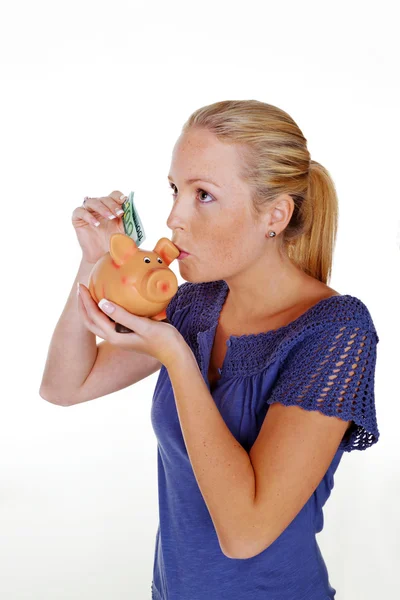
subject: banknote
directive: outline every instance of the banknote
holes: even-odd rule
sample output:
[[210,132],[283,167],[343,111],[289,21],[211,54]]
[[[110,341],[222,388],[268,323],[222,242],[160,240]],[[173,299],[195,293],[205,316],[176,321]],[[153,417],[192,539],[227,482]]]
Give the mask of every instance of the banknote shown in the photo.
[[135,242],[138,247],[141,245],[146,238],[145,233],[142,222],[140,218],[136,207],[135,206],[133,198],[134,198],[134,193],[135,192],[131,191],[127,199],[122,205],[124,212],[122,219],[124,227],[125,234],[132,238]]

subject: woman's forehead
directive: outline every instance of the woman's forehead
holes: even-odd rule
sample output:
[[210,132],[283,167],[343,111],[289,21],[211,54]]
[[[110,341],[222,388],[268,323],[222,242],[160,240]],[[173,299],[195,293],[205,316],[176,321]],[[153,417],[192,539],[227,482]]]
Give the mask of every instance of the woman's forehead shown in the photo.
[[197,179],[204,181],[209,180],[219,187],[230,187],[232,181],[238,178],[236,174],[239,170],[240,164],[240,158],[234,145],[221,144],[218,140],[215,142],[209,142],[193,143],[189,141],[183,141],[176,145],[173,152],[171,162],[168,178],[174,181],[180,178],[183,184]]

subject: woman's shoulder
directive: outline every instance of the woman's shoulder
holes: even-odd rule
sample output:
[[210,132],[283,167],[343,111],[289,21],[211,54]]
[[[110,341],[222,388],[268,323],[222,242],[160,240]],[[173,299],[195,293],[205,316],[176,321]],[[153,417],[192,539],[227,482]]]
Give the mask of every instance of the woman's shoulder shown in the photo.
[[[292,343],[306,332],[309,334],[320,328],[333,328],[347,324],[351,326],[358,325],[363,329],[372,330],[379,341],[370,311],[364,302],[358,297],[348,294],[342,294],[322,282],[305,288],[293,307],[287,310],[271,322],[264,323],[260,330],[266,331],[272,329],[277,338],[283,333],[287,343],[292,337]],[[200,327],[208,327],[213,324],[218,313],[223,304],[227,289],[227,284],[222,280],[195,283],[186,281],[179,285],[176,293],[165,310],[170,323],[174,314],[190,307],[191,323]],[[243,333],[236,331],[237,324],[233,335]],[[259,337],[249,335],[250,339]]]

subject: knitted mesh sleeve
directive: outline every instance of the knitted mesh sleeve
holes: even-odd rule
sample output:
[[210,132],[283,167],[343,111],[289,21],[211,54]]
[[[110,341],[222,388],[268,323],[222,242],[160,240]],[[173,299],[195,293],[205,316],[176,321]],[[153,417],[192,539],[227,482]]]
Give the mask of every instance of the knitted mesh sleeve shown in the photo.
[[375,331],[362,327],[357,327],[355,323],[345,325],[331,322],[323,330],[314,331],[291,349],[280,366],[280,374],[267,401],[268,405],[278,402],[284,405],[296,405],[306,410],[317,410],[328,416],[335,416],[347,421],[353,421],[351,427],[346,433],[340,446],[345,451],[364,450],[378,441],[380,435],[377,426],[374,396],[374,383],[376,360],[376,347],[379,340]]

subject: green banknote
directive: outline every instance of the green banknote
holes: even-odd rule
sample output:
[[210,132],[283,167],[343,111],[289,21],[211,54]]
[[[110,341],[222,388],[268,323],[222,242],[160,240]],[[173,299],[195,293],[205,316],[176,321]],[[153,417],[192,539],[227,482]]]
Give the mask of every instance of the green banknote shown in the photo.
[[123,203],[122,207],[124,211],[122,218],[124,227],[125,234],[131,237],[135,242],[138,247],[141,245],[146,238],[144,228],[133,200],[134,195],[134,191],[131,191],[127,200]]

